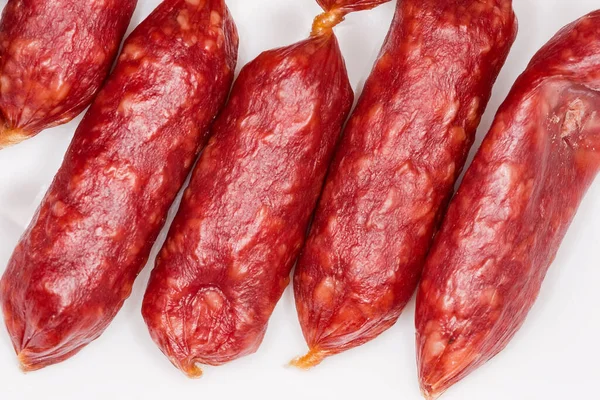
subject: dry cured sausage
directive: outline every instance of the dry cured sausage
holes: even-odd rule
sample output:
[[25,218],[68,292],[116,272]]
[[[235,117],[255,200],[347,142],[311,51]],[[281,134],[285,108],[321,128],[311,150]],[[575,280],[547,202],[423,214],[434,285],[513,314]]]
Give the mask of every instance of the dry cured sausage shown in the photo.
[[44,129],[67,122],[83,111],[100,88],[111,67],[136,5],[137,0],[115,0],[93,1],[69,0],[9,0],[5,7],[0,24],[0,149],[31,137]]
[[215,116],[224,103],[232,82],[237,56],[238,39],[235,27],[223,0],[165,0],[126,40],[116,68],[81,123],[63,163],[30,226],[17,246],[0,284],[0,292],[6,324],[24,370],[34,370],[66,359],[99,336],[108,325],[129,295],[135,278],[145,264],[152,246],[164,222],[168,210],[190,170]]
[[583,197],[600,168],[600,11],[596,11],[566,27],[535,55],[525,72],[520,76],[499,111],[492,126],[450,207],[427,262],[418,294],[416,319],[419,372],[422,390],[428,398],[434,399],[501,351],[522,325],[539,292],[541,284]]
[[374,338],[393,325],[415,291],[432,238],[474,140],[475,132],[490,96],[492,87],[515,39],[516,23],[510,0],[404,0],[398,2],[395,18],[378,60],[346,129],[332,166],[309,238],[295,272],[294,283],[297,309],[303,332],[310,349],[308,354],[293,361],[297,367],[309,368],[321,362],[323,358],[362,344]]

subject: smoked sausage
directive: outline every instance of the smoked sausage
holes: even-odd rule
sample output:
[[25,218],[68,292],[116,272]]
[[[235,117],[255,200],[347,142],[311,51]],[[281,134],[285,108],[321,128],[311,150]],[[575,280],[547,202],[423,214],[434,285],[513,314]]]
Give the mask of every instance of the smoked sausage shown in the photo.
[[418,293],[416,319],[419,374],[422,389],[427,399],[434,399],[501,351],[522,325],[539,292],[541,284],[583,197],[600,168],[600,11],[596,11],[567,26],[536,54],[526,70],[518,79],[499,111],[491,128],[452,202],[439,234],[428,258]]
[[492,87],[514,41],[517,25],[510,0],[404,0],[398,2],[395,18],[378,60],[347,127],[331,168],[309,237],[295,271],[294,286],[298,315],[310,352],[291,363],[301,368],[311,368],[327,357],[360,345],[374,338],[393,325],[415,291],[434,232],[445,209],[474,139],[475,133],[490,96]]
[[30,226],[19,243],[0,282],[0,293],[5,320],[16,351],[25,370],[35,370],[70,357],[103,332],[129,295],[135,278],[146,262],[151,248],[164,222],[169,208],[186,177],[207,135],[209,126],[225,100],[232,82],[237,58],[238,39],[236,29],[223,0],[165,0],[127,39],[115,70],[80,124],[63,163]]
[[310,38],[290,46],[264,52],[243,68],[233,88],[229,102],[215,123],[209,144],[200,158],[164,246],[157,259],[144,299],[142,312],[153,339],[174,365],[190,377],[199,377],[203,372],[198,364],[220,365],[256,351],[264,336],[269,318],[289,281],[289,275],[305,239],[306,230],[317,200],[336,143],[353,102],[353,94],[340,50],[332,29],[349,12],[372,7],[387,0],[368,1],[320,0],[325,13],[316,18]]
[[0,24],[0,149],[34,136],[44,129],[68,122],[85,109],[101,86],[112,65],[138,0],[115,0],[93,1],[69,0],[9,0],[5,7]]

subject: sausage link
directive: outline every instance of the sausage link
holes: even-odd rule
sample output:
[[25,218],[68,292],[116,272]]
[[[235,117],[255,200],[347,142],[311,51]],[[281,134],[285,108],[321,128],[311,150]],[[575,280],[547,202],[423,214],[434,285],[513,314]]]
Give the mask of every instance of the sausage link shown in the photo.
[[220,365],[256,351],[263,339],[269,318],[288,283],[291,269],[303,244],[310,217],[315,207],[334,148],[353,101],[353,94],[337,41],[331,27],[343,19],[335,9],[317,17],[312,35],[309,39],[290,46],[265,52],[243,68],[235,84],[228,104],[215,123],[209,144],[200,159],[164,246],[157,259],[144,300],[142,312],[153,339],[174,365],[190,377],[199,377],[203,372],[197,364]]
[[164,222],[168,209],[184,181],[207,134],[209,126],[224,102],[232,82],[237,56],[238,39],[235,27],[223,0],[165,0],[132,34],[125,43],[116,68],[79,127],[63,163],[31,224],[15,250],[0,285],[4,316],[15,348],[24,369],[33,370],[61,361],[73,355],[103,332],[131,292],[133,281],[146,262],[151,248]]
[[70,121],[87,107],[102,84],[111,67],[138,0],[116,0],[94,1],[68,0],[9,0],[4,10],[0,24],[0,149],[31,137],[44,129]]
[[433,399],[493,357],[505,347],[523,323],[539,292],[541,284],[584,195],[600,168],[600,11],[596,11],[566,27],[537,53],[502,105],[489,132],[452,203],[426,264],[418,295],[416,320],[419,373],[422,389],[427,397]]
[[326,357],[360,345],[374,338],[393,325],[416,289],[427,251],[474,139],[475,132],[490,96],[492,87],[516,37],[516,20],[509,0],[404,0],[398,2],[395,18],[378,60],[345,132],[331,169],[309,238],[295,272],[294,285],[298,315],[310,352],[291,363],[302,368],[314,367]]

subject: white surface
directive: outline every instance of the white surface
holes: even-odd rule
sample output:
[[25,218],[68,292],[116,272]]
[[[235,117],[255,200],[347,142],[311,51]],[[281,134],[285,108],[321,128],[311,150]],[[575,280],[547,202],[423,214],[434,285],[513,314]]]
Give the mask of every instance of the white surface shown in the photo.
[[[18,369],[10,341],[4,327],[0,328],[0,400],[43,399],[255,399],[420,399],[416,375],[412,302],[395,326],[376,340],[361,347],[330,359],[309,373],[283,367],[292,358],[306,350],[297,319],[291,290],[287,291],[274,314],[264,343],[257,354],[218,368],[208,368],[202,380],[192,381],[173,368],[150,339],[139,312],[141,300],[149,273],[147,267],[137,281],[133,295],[104,335],[71,360],[26,376]],[[598,336],[600,325],[599,267],[600,247],[600,182],[599,178],[586,198],[547,278],[540,297],[524,327],[502,354],[447,393],[444,400],[524,400],[597,398],[596,384],[600,379]],[[35,210],[58,167],[79,119],[70,124],[50,130],[20,145],[0,152],[0,273],[4,269],[13,248]],[[314,0],[228,0],[240,33],[240,68],[263,50],[292,43],[306,37],[313,17],[320,11]],[[520,21],[520,32],[506,66],[501,74],[479,133],[480,138],[486,133],[495,112],[517,76],[525,67],[532,55],[562,26],[600,6],[600,0],[515,0],[515,8]],[[337,30],[354,87],[359,91],[370,70],[389,26],[395,5],[395,1],[372,11],[352,15]],[[131,26],[137,25],[160,0],[140,0]],[[4,7],[6,0],[0,0],[0,7]]]

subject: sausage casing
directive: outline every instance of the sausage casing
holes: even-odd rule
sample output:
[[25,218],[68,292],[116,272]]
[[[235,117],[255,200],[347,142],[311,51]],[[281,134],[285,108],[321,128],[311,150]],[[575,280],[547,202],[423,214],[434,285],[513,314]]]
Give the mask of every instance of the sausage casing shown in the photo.
[[435,398],[502,350],[522,325],[540,290],[540,286],[583,197],[600,167],[600,11],[596,11],[566,27],[538,52],[516,83],[500,109],[491,128],[453,200],[435,244],[428,258],[417,298],[417,349],[421,387],[428,398]]
[[310,352],[292,363],[303,368],[313,367],[325,357],[365,343],[393,325],[415,291],[432,238],[474,140],[475,132],[490,96],[493,85],[516,36],[516,22],[510,0],[404,0],[398,2],[395,18],[378,60],[346,129],[329,174],[310,235],[295,272],[294,285],[298,315]]
[[44,129],[67,122],[83,111],[90,103],[104,81],[112,65],[136,5],[137,0],[115,0],[93,1],[67,0],[9,0],[4,10],[0,24],[0,149],[33,136]]

